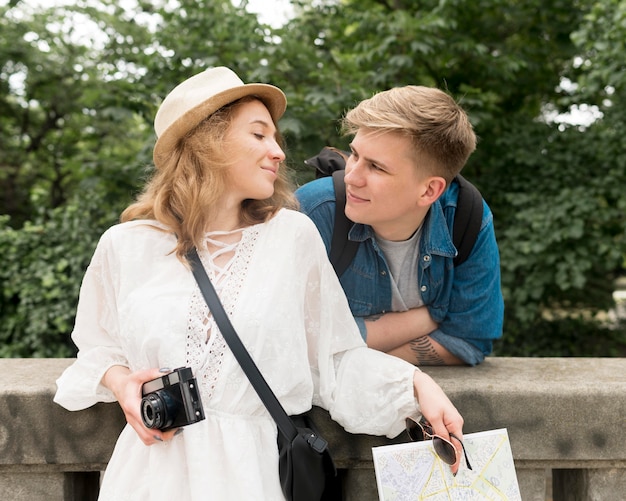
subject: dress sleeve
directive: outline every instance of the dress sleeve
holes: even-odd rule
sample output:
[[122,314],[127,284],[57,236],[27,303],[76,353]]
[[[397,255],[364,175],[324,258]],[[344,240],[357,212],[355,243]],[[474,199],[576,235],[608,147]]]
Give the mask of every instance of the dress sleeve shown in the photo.
[[105,233],[99,242],[90,264],[86,271],[81,287],[72,339],[78,349],[77,360],[66,369],[57,381],[57,390],[54,401],[69,410],[80,410],[91,406],[98,402],[115,402],[114,394],[100,383],[105,372],[114,365],[129,366],[120,342],[116,302],[116,291],[119,275],[118,268],[113,261],[112,243],[109,234]]
[[312,268],[308,278],[305,319],[311,369],[314,376],[315,390],[313,403],[328,410],[332,418],[350,432],[394,437],[404,430],[406,416],[417,417],[420,410],[414,395],[413,378],[416,367],[396,357],[368,348],[361,337],[340,284],[326,256],[321,240],[318,235],[309,245],[309,255],[317,254],[317,265]]

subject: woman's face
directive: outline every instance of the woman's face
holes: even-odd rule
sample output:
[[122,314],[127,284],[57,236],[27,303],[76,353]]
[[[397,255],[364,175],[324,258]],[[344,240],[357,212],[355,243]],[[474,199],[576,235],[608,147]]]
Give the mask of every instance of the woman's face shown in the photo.
[[272,196],[274,192],[274,186],[280,164],[285,159],[285,155],[277,141],[277,132],[270,114],[264,104],[257,99],[240,104],[234,112],[231,124],[225,138],[228,145],[226,150],[227,158],[231,164],[228,172],[229,184],[228,195],[235,204],[248,199],[264,200]]

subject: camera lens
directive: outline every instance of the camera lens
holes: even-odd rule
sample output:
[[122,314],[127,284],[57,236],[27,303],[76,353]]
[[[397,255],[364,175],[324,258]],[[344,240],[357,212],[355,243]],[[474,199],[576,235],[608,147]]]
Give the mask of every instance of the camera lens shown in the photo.
[[171,426],[178,410],[178,406],[168,393],[164,391],[157,391],[143,397],[141,403],[141,414],[144,425],[148,428],[155,429],[163,429]]

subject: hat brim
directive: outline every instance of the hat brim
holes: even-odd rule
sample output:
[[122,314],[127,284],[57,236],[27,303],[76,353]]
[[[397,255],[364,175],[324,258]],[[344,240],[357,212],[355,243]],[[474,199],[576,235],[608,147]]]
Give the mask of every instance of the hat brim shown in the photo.
[[192,130],[206,118],[224,106],[247,96],[256,96],[264,103],[275,122],[279,120],[285,112],[287,103],[286,97],[280,89],[270,84],[245,84],[216,94],[188,111],[171,124],[157,139],[153,153],[153,159],[156,166],[166,159],[176,146],[179,140]]

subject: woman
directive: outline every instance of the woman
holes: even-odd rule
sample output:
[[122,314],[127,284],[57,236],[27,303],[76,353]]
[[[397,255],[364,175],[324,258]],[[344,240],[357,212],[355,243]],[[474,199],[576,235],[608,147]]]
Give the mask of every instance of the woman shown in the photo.
[[[435,381],[406,362],[365,347],[315,225],[298,211],[282,164],[284,160],[276,125],[286,106],[285,96],[276,86],[243,83],[231,70],[222,67],[207,70],[181,83],[164,100],[156,116],[155,174],[138,200],[124,211],[121,223],[104,232],[83,280],[72,338],[79,349],[77,360],[60,376],[55,401],[69,410],[80,410],[99,402],[118,401],[128,422],[120,436],[102,482],[101,500],[185,500],[282,499],[277,463],[276,426],[225,343],[208,310],[184,257],[195,246],[237,331],[286,411],[293,416],[319,404],[348,431],[394,437],[404,430],[405,418],[424,414],[438,434],[462,436],[462,418]],[[140,416],[141,384],[180,366],[191,366],[198,381],[206,419],[180,429],[163,432],[145,427]]]

